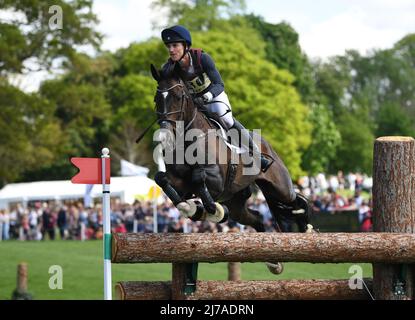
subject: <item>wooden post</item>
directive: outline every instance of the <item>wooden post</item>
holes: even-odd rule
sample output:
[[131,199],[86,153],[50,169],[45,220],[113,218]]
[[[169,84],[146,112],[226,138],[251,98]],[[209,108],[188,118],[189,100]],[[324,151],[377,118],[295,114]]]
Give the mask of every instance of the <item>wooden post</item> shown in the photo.
[[229,262],[228,265],[228,280],[231,281],[237,281],[241,280],[241,263],[239,262]]
[[[374,232],[407,233],[415,233],[415,140],[410,137],[383,137],[376,139],[374,146],[373,175],[373,204]],[[376,299],[394,300],[407,299],[414,299],[414,264],[395,264],[373,263],[373,288]]]
[[173,263],[172,266],[171,298],[173,300],[186,300],[188,296],[192,294],[196,291],[197,275],[198,263]]
[[27,267],[27,263],[20,263],[17,268],[17,291],[22,293],[26,293],[28,288],[27,284],[28,272]]
[[[237,281],[241,280],[241,263],[239,262],[228,262],[228,280],[231,281]],[[239,231],[241,230],[237,227],[230,228],[228,232],[233,233],[241,232]]]
[[17,271],[17,286],[12,295],[12,300],[32,300],[32,296],[28,291],[28,270],[27,263],[21,262],[23,263],[18,264]]

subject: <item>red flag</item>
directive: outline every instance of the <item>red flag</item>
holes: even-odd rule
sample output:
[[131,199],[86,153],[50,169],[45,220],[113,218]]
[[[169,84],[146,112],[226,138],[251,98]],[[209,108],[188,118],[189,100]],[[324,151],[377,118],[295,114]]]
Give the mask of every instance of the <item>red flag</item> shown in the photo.
[[[79,184],[102,184],[102,158],[88,158],[72,157],[71,162],[80,170],[78,174],[74,176],[71,180],[72,183]],[[106,184],[110,184],[110,158],[105,158],[105,168]]]

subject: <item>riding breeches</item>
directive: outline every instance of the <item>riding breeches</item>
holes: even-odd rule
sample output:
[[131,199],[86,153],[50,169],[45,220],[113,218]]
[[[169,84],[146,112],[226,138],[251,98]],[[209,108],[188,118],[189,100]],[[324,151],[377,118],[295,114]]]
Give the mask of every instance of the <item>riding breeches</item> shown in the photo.
[[209,102],[204,105],[209,112],[214,114],[222,125],[224,125],[226,130],[230,129],[234,124],[234,119],[233,119],[231,107],[227,94],[223,90],[223,92]]

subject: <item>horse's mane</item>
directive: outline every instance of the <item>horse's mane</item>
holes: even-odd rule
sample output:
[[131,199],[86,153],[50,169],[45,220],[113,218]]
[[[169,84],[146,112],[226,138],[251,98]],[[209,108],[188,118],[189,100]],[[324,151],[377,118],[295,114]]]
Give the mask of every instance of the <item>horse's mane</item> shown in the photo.
[[183,80],[181,76],[182,72],[183,73],[178,63],[174,62],[173,63],[169,62],[167,66],[167,67],[161,69],[160,72],[161,80],[166,80],[164,81],[173,80],[178,81]]

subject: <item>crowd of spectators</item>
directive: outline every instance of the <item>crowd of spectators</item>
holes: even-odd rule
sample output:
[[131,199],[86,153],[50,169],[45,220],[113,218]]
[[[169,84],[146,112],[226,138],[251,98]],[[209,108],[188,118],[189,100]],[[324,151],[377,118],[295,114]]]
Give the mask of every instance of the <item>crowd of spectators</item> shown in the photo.
[[[346,211],[358,211],[358,217],[361,227],[361,231],[371,231],[372,227],[372,200],[371,196],[372,190],[372,178],[358,173],[350,173],[345,176],[341,170],[335,175],[331,175],[327,176],[323,174],[319,174],[314,177],[301,177],[297,183],[300,191],[312,201],[313,205],[313,212],[317,212],[330,213]],[[367,195],[364,198],[363,194]]]
[[[18,203],[9,210],[0,210],[0,240],[17,239],[23,240],[66,239],[78,240],[95,239],[101,239],[103,235],[102,228],[102,208],[100,202],[91,207],[85,208],[81,202],[58,203],[37,201],[32,203],[25,207]],[[349,174],[345,177],[341,171],[337,176],[326,176],[322,174],[312,177],[302,177],[297,183],[298,190],[309,198],[313,206],[313,212],[330,213],[351,210],[359,211],[359,222],[361,226],[361,231],[371,231],[372,224],[371,219],[372,206],[370,197],[362,198],[362,192],[371,193],[371,182],[370,178],[357,174]],[[157,232],[223,232],[236,227],[240,229],[244,227],[230,220],[222,225],[209,222],[195,222],[180,216],[179,212],[168,199],[155,207],[150,201],[136,201],[133,205],[122,203],[117,199],[111,199],[111,224],[113,232],[143,232],[148,233],[156,231],[153,221],[155,209],[157,218]],[[248,200],[248,206],[261,214],[267,230],[272,230],[274,223],[271,213],[263,197],[258,195]],[[351,194],[348,197],[340,194]]]

